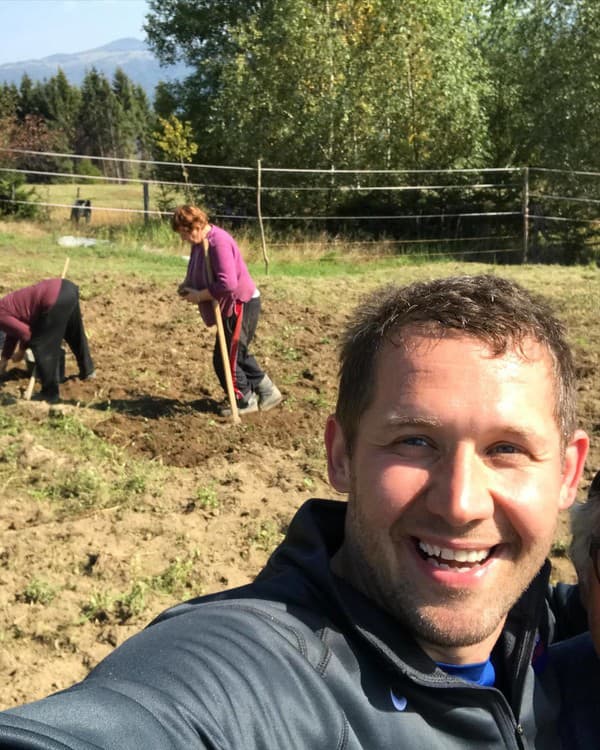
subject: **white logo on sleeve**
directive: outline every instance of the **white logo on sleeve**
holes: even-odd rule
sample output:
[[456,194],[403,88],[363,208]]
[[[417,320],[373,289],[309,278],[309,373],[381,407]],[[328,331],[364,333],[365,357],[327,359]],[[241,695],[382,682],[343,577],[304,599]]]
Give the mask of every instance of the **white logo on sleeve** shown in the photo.
[[394,707],[397,711],[401,712],[405,710],[407,706],[407,699],[404,697],[400,697],[396,696],[390,688],[390,696]]

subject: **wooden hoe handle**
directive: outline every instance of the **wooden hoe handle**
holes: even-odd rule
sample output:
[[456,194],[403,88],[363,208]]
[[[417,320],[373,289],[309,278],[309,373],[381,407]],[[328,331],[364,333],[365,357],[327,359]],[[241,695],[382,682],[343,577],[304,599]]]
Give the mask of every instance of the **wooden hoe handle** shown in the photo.
[[[220,308],[217,300],[213,299],[212,304],[214,315],[216,321],[219,344],[226,382],[228,398],[231,410],[231,418],[234,423],[240,423],[241,419],[238,412],[237,402],[234,390],[231,369],[225,336],[224,327]],[[205,237],[203,240],[203,246],[208,282],[213,283],[213,276],[209,253],[209,244]]]

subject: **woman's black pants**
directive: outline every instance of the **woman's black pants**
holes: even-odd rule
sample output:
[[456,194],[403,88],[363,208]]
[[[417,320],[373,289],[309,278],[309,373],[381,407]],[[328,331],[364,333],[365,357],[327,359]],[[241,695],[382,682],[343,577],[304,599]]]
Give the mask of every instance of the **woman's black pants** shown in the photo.
[[59,365],[61,353],[61,342],[65,340],[76,359],[79,369],[79,377],[86,378],[94,371],[94,365],[91,357],[80,311],[78,287],[71,281],[63,279],[56,303],[32,325],[32,334],[29,346],[34,354],[37,371],[42,385],[42,395],[46,397],[57,397],[59,390]]

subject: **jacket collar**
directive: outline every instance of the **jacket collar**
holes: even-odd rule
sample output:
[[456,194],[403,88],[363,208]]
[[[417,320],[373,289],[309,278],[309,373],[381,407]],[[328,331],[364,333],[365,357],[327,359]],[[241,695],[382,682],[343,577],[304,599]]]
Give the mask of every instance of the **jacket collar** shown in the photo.
[[[306,502],[293,518],[284,541],[275,551],[257,579],[257,584],[266,584],[270,589],[284,573],[286,591],[279,593],[289,605],[307,606],[307,592],[314,600],[314,609],[325,613],[331,621],[346,632],[351,631],[379,652],[386,662],[420,680],[439,682],[446,679],[434,663],[420,648],[408,630],[395,618],[350,585],[333,574],[330,565],[331,558],[342,544],[346,509],[346,502],[314,499]],[[551,563],[547,561],[510,611],[501,636],[495,648],[507,670],[509,679],[518,691],[531,660],[539,621],[543,618]],[[297,571],[298,588],[290,584],[290,569]]]

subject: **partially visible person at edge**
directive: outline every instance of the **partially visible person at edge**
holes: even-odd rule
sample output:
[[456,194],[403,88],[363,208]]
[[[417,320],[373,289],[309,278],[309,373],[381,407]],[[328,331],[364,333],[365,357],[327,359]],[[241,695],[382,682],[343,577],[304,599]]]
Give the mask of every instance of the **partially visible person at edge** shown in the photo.
[[284,540],[251,585],[199,598],[172,608],[106,658],[80,684],[39,702],[0,713],[0,748],[126,749],[345,750],[373,749],[448,750],[558,750],[558,687],[541,679],[549,640],[570,634],[564,626],[573,607],[581,609],[575,586],[560,600],[549,586],[549,553],[560,511],[573,503],[588,447],[587,434],[576,428],[574,366],[562,327],[546,304],[506,279],[484,276],[450,278],[379,290],[355,311],[343,341],[336,413],[327,420],[325,440],[330,481],[349,501],[310,500],[294,515]]
[[[198,305],[204,323],[210,327],[216,324],[212,302],[217,299],[221,311],[228,351],[234,388],[239,414],[270,410],[282,401],[282,395],[248,349],[254,336],[260,314],[261,304],[260,294],[249,273],[240,251],[233,237],[223,229],[209,223],[207,215],[201,208],[185,205],[176,209],[172,218],[172,227],[183,240],[191,242],[191,253],[185,278],[178,288],[179,295],[188,302]],[[213,366],[223,390],[227,393],[227,386],[219,342],[217,336],[213,354]],[[203,240],[208,242],[208,253],[212,276],[211,282],[205,260]],[[231,415],[230,407],[224,404],[220,411],[223,416]]]
[[570,555],[578,575],[580,593],[588,616],[589,632],[554,645],[550,651],[551,663],[557,673],[562,692],[563,702],[560,725],[563,746],[569,750],[597,750],[600,745],[600,472],[597,472],[589,489],[587,501],[573,505],[571,518],[572,532]]
[[18,362],[23,359],[28,348],[33,352],[37,375],[41,382],[41,391],[33,398],[55,404],[59,399],[61,344],[63,340],[68,344],[76,359],[79,370],[79,377],[83,380],[95,377],[95,371],[81,315],[78,287],[68,279],[51,278],[13,292],[0,299],[0,329],[6,334],[0,358],[0,375],[6,372],[9,361]]

